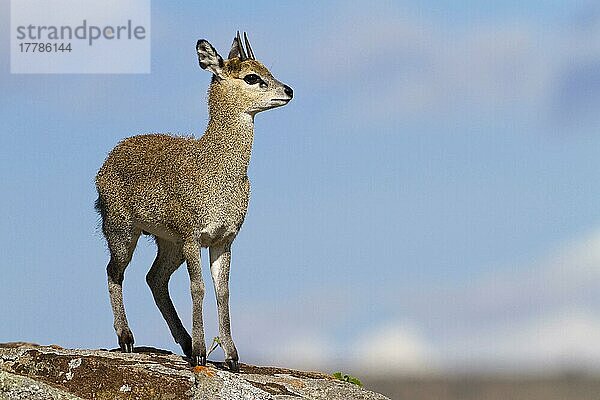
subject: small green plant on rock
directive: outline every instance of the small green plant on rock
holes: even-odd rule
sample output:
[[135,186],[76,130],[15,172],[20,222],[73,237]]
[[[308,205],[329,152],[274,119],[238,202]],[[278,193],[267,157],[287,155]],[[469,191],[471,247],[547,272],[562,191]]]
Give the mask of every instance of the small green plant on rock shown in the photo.
[[215,337],[214,336],[213,341],[209,350],[207,353],[207,358],[217,347],[221,347],[221,343],[219,337]]
[[353,376],[345,374],[341,374],[343,373],[338,371],[339,372],[335,372],[332,376],[337,379],[357,385],[361,387],[363,386],[362,382],[357,378]]

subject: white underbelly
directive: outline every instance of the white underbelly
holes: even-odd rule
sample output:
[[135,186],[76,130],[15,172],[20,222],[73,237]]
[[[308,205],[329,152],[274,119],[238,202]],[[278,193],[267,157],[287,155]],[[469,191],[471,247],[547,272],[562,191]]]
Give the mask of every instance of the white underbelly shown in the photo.
[[[232,242],[239,230],[237,226],[224,224],[219,222],[213,222],[204,226],[196,235],[196,239],[202,247],[206,247],[225,242]],[[135,225],[139,229],[163,239],[175,242],[182,242],[182,236],[178,233],[161,224],[154,224],[141,221],[136,221]]]
[[176,232],[161,224],[156,224],[148,223],[140,221],[136,221],[135,225],[140,229],[151,234],[163,239],[168,240],[174,242],[181,242],[183,237]]
[[234,239],[238,232],[238,227],[234,225],[229,225],[219,222],[211,222],[205,226],[200,230],[198,239],[202,247],[210,246],[214,244],[218,244],[224,242],[230,242]]

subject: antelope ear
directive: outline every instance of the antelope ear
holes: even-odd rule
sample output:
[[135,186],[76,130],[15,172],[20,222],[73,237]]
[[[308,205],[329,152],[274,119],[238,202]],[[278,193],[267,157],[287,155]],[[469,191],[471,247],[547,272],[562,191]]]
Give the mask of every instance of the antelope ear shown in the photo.
[[216,77],[223,78],[222,69],[224,66],[224,62],[222,58],[215,49],[208,41],[202,39],[197,42],[196,48],[198,56],[199,64],[202,69],[206,69],[212,72]]

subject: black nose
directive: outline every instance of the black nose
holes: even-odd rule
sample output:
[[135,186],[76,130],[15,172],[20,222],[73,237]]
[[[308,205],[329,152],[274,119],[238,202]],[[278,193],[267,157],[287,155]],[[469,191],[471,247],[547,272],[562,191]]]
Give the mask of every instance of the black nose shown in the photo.
[[293,97],[293,89],[290,87],[286,85],[284,85],[284,91],[290,98]]

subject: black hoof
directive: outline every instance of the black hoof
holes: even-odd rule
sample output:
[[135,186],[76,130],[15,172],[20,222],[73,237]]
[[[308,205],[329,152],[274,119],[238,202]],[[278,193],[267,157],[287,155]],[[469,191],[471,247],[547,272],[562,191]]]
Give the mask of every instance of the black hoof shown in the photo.
[[125,332],[118,338],[120,348],[122,352],[128,353],[132,353],[134,348],[134,340],[133,335],[129,332]]
[[206,366],[206,356],[202,356],[198,355],[196,356],[192,356],[191,358],[192,362],[192,366]]
[[228,367],[231,372],[239,372],[239,364],[237,360],[235,360],[229,359],[231,360],[226,360],[226,363]]
[[123,343],[125,344],[121,344],[121,351],[125,353],[132,353],[133,351],[133,343]]

